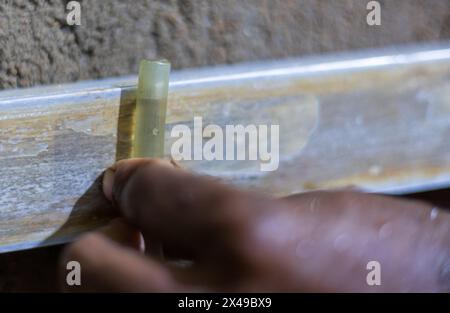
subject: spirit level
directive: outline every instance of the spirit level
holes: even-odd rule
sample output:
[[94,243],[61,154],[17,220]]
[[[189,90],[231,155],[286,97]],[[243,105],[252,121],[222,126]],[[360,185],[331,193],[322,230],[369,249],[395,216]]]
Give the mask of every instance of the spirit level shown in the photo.
[[[450,187],[450,42],[436,45],[419,46],[296,59],[280,60],[177,71],[171,74],[166,118],[165,155],[169,157],[176,138],[171,137],[171,131],[175,125],[193,126],[194,117],[202,117],[203,125],[279,125],[279,165],[276,171],[260,172],[259,162],[250,160],[219,161],[199,160],[181,161],[184,166],[195,171],[220,177],[244,188],[257,189],[276,195],[285,195],[315,189],[333,188],[355,185],[372,192],[403,193]],[[135,107],[136,77],[124,77],[64,85],[0,91],[0,252],[9,251],[70,241],[76,235],[105,223],[110,217],[108,205],[99,193],[98,178],[104,169],[118,159],[130,157],[132,152],[133,118]]]

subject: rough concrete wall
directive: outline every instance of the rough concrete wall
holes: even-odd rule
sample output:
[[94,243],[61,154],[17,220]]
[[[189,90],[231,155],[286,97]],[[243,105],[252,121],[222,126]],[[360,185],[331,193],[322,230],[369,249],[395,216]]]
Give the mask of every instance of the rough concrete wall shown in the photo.
[[136,73],[138,60],[144,57],[163,56],[171,60],[175,68],[199,66],[265,58],[275,58],[313,53],[388,45],[402,43],[450,38],[450,0],[380,0],[382,7],[382,26],[371,27],[366,24],[366,5],[369,0],[225,0],[180,0],[162,1],[140,0],[82,0],[82,26],[67,26],[64,0],[0,0],[0,88],[20,87]]

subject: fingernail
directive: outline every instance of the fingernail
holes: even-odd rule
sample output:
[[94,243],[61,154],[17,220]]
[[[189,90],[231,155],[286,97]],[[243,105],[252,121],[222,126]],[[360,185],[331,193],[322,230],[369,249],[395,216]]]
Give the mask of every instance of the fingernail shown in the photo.
[[104,173],[102,182],[103,190],[105,196],[108,200],[112,201],[112,191],[114,182],[115,170],[111,169],[113,168],[108,168]]

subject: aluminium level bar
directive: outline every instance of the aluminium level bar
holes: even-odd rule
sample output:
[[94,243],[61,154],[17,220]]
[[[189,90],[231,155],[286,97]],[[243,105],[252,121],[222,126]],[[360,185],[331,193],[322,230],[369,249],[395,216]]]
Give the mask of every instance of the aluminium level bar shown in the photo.
[[[243,188],[256,189],[279,196],[312,190],[356,186],[371,192],[400,193],[423,191],[450,186],[450,42],[433,45],[406,47],[294,59],[280,60],[177,71],[171,73],[166,117],[165,156],[170,156],[170,148],[176,139],[169,136],[174,125],[193,126],[194,117],[201,117],[204,125],[279,125],[279,163],[276,171],[261,172],[259,161],[217,161],[193,160],[181,161],[182,165],[194,171],[216,176]],[[0,97],[0,252],[18,250],[70,241],[79,234],[104,224],[112,217],[109,205],[100,193],[99,177],[104,169],[117,160],[130,157],[132,148],[136,77],[132,76],[61,85],[2,91]]]

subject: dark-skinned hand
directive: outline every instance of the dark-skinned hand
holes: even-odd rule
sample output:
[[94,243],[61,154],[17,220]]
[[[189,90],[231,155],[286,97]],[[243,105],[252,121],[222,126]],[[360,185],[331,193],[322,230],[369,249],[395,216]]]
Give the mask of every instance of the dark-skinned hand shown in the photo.
[[[65,278],[67,261],[75,260],[81,264],[81,286],[64,286],[65,290],[84,291],[157,292],[203,292],[292,291],[296,292],[397,291],[450,291],[450,214],[422,202],[347,191],[310,192],[281,199],[275,199],[263,194],[241,191],[210,178],[195,175],[166,161],[154,159],[131,159],[118,162],[104,173],[103,192],[122,217],[103,229],[84,235],[66,248],[61,261],[61,273]],[[366,267],[370,261],[377,261],[381,267],[381,286],[369,286],[365,280],[369,271]]]

